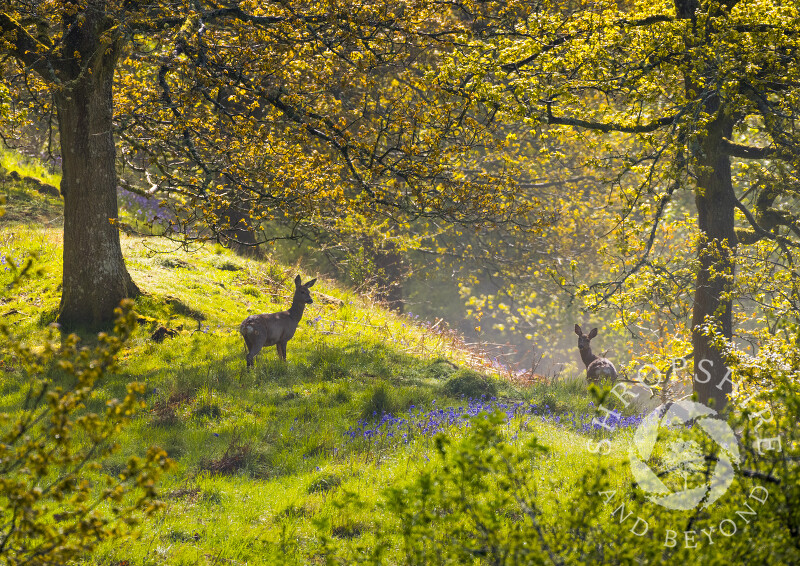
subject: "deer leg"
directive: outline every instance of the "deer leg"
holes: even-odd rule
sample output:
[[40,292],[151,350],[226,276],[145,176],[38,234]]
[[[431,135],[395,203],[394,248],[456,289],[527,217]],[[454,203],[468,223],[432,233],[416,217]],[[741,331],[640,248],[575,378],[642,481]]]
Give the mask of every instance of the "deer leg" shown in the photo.
[[252,367],[253,363],[253,360],[251,356],[250,357],[250,352],[252,348],[251,343],[247,336],[248,335],[243,335],[247,351],[246,358],[247,363],[247,367]]
[[254,364],[254,359],[256,355],[260,352],[264,345],[263,342],[260,343],[257,342],[253,343],[248,343],[248,349],[249,351],[247,355],[247,366],[251,368]]
[[279,357],[284,361],[286,361],[286,348],[287,342],[280,342],[276,344],[276,346],[277,352]]

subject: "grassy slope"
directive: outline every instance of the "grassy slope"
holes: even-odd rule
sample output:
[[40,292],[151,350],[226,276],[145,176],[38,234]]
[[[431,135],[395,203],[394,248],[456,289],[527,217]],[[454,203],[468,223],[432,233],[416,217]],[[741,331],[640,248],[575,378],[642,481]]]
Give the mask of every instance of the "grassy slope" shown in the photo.
[[[434,443],[424,433],[405,445],[396,439],[352,440],[344,433],[377,412],[407,415],[426,407],[464,404],[442,395],[442,385],[453,370],[443,357],[464,365],[468,355],[451,338],[388,312],[332,282],[321,280],[312,291],[315,298],[288,349],[288,365],[278,361],[273,347],[261,353],[254,371],[246,371],[238,324],[248,313],[277,311],[288,305],[296,269],[273,261],[260,262],[241,259],[216,246],[186,252],[159,238],[123,238],[123,248],[132,276],[147,294],[136,301],[143,322],[123,356],[122,371],[97,392],[95,410],[133,379],[148,383],[147,407],[120,439],[122,449],[115,460],[104,463],[105,471],[120,469],[127,457],[154,443],[166,448],[179,465],[162,486],[168,511],[145,525],[136,541],[105,543],[91,560],[101,563],[213,563],[219,559],[233,563],[266,564],[297,549],[308,556],[315,548],[314,518],[330,517],[334,535],[370,540],[365,528],[374,509],[341,514],[335,504],[338,494],[354,491],[370,502],[378,499],[385,486],[406,481],[428,465]],[[0,312],[26,340],[39,341],[57,312],[60,274],[60,226],[57,200],[30,193],[23,185],[6,181],[9,215],[1,220],[0,252],[19,261],[26,250],[36,252],[43,274],[1,300]],[[514,421],[509,427],[525,436],[534,433],[554,450],[540,472],[543,483],[552,487],[553,499],[543,505],[559,506],[560,489],[593,465],[578,434],[550,423]],[[580,382],[545,387],[513,387],[504,382],[498,384],[500,398],[549,402],[567,410],[587,411],[588,397]],[[0,393],[0,410],[13,410],[23,391],[22,378],[8,364]],[[149,334],[161,324],[180,330],[179,336],[156,345]],[[11,272],[0,272],[0,286]]]

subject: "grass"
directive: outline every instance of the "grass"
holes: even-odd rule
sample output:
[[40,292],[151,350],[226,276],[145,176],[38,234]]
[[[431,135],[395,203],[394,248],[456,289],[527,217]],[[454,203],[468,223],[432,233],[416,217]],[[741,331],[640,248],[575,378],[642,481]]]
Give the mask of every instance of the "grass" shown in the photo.
[[8,174],[12,171],[16,171],[21,177],[32,177],[53,186],[59,186],[61,178],[60,173],[52,168],[43,164],[40,160],[28,157],[12,150],[0,148],[0,168]]
[[[550,412],[509,419],[508,438],[537,436],[552,449],[537,473],[542,485],[557,491],[573,484],[588,467],[584,432],[554,420],[556,415],[591,415],[590,396],[581,379],[563,379],[550,384],[518,385],[475,371],[474,356],[452,336],[380,308],[365,298],[322,277],[311,293],[314,298],[288,347],[288,364],[277,359],[274,347],[261,352],[252,371],[247,371],[238,324],[249,313],[277,311],[289,306],[296,269],[274,260],[257,261],[240,258],[215,245],[188,252],[156,237],[122,237],[123,249],[130,272],[145,294],[135,301],[141,324],[121,356],[121,369],[100,388],[87,410],[100,410],[108,399],[122,394],[127,383],[135,380],[147,384],[146,407],[120,437],[121,451],[102,465],[105,471],[118,472],[127,458],[154,444],[165,448],[178,465],[161,487],[167,507],[156,519],[145,523],[132,541],[106,541],[86,562],[96,564],[270,564],[296,556],[300,564],[318,551],[320,519],[327,519],[327,533],[336,540],[369,545],[374,508],[348,508],[341,503],[353,492],[364,501],[378,502],[387,486],[400,485],[435,465],[433,434],[417,433],[411,439],[385,435],[386,415],[407,420],[439,409],[467,407],[468,397],[496,397],[495,403],[537,404]],[[17,263],[32,251],[42,273],[0,300],[0,311],[17,335],[32,343],[43,340],[58,308],[60,271],[60,231],[56,222],[41,224],[32,218],[59,218],[57,198],[9,199],[9,214],[1,220],[0,253]],[[24,393],[25,379],[9,356],[4,356],[0,410],[13,412]],[[156,344],[149,335],[161,325],[177,331],[177,336]],[[379,431],[369,438],[347,435],[358,427]],[[454,438],[464,434],[464,426],[447,426],[441,429]],[[618,436],[613,444],[617,460],[622,460],[624,439]],[[10,188],[11,194],[31,194],[23,181]],[[9,283],[13,269],[0,272],[0,287]],[[622,473],[615,480],[622,485],[627,479]],[[559,497],[549,502],[557,512]],[[301,273],[304,280],[316,274]]]

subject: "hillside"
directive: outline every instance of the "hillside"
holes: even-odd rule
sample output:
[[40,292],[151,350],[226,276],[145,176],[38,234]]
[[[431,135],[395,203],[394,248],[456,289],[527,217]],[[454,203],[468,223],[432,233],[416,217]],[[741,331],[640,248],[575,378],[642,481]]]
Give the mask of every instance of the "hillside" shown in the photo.
[[[469,351],[443,323],[436,325],[397,315],[330,280],[321,279],[312,290],[313,300],[288,347],[288,363],[278,360],[274,348],[264,349],[248,371],[238,325],[246,315],[288,308],[294,276],[316,277],[298,265],[283,265],[276,257],[260,261],[242,258],[215,244],[187,250],[163,238],[123,236],[123,248],[129,270],[144,294],[134,303],[140,324],[121,355],[120,371],[101,384],[87,410],[98,410],[133,380],[146,383],[145,407],[119,437],[120,452],[102,463],[102,471],[119,474],[127,458],[158,444],[178,463],[159,488],[166,507],[129,538],[105,541],[85,562],[92,564],[264,564],[362,560],[383,563],[436,563],[435,555],[408,548],[409,540],[429,540],[431,548],[461,539],[464,547],[491,548],[492,541],[516,547],[538,529],[552,548],[574,563],[595,563],[598,552],[622,564],[634,547],[612,542],[603,550],[597,541],[627,532],[633,523],[611,525],[597,490],[632,492],[626,462],[632,429],[642,421],[634,404],[610,434],[591,424],[597,402],[578,374],[549,382],[525,384],[475,370],[492,366]],[[19,264],[31,252],[41,272],[1,298],[0,313],[16,335],[33,344],[42,340],[58,309],[60,272],[60,223],[58,198],[38,191],[21,175],[3,180],[8,213],[1,221],[0,254]],[[0,412],[15,413],[25,389],[25,377],[4,354]],[[723,507],[714,509],[713,521],[728,516],[751,484],[741,477]],[[754,551],[740,539],[713,547],[733,556]],[[601,457],[587,452],[587,441],[610,440],[610,454]],[[664,550],[660,539],[644,552],[645,562],[656,562]],[[176,333],[159,343],[151,335],[162,326]],[[759,529],[778,529],[775,518],[765,514]],[[652,526],[670,527],[668,516],[656,513]],[[441,524],[448,529],[435,536],[425,526]],[[7,287],[12,269],[0,273],[0,286]],[[472,461],[483,462],[480,473],[470,471]],[[499,415],[493,425],[480,424],[491,414]],[[409,514],[425,519],[409,528]],[[567,532],[582,532],[574,542],[565,537]],[[529,445],[535,437],[548,451]],[[85,331],[83,341],[93,343],[93,334]],[[642,499],[634,495],[628,503],[642,505]],[[438,486],[425,493],[426,480]],[[475,503],[461,510],[458,501]]]
[[[278,361],[274,348],[265,349],[256,360],[256,369],[247,372],[238,325],[247,314],[287,309],[295,273],[311,278],[296,267],[239,258],[219,245],[187,250],[161,238],[123,236],[123,248],[131,274],[145,294],[135,302],[141,325],[123,355],[123,371],[97,393],[98,405],[128,381],[138,380],[147,383],[147,407],[126,433],[118,460],[104,465],[112,468],[145,446],[159,444],[178,462],[178,469],[162,487],[169,509],[161,525],[151,525],[141,540],[148,543],[132,554],[109,545],[105,551],[114,560],[144,559],[156,539],[171,548],[158,558],[180,561],[185,556],[221,555],[235,560],[253,560],[243,549],[282,528],[309,529],[313,518],[334,511],[328,491],[353,489],[370,499],[395,480],[425,467],[431,455],[434,429],[460,428],[441,423],[432,409],[465,407],[458,390],[446,395],[442,391],[452,374],[469,375],[470,354],[452,333],[398,316],[324,279],[313,288],[313,300],[288,348],[288,365]],[[26,182],[9,181],[8,215],[3,221],[3,254],[19,262],[31,251],[43,273],[4,300],[3,313],[28,340],[37,340],[57,312],[60,269],[59,201],[32,191]],[[491,377],[484,377],[504,402],[542,401],[542,388],[521,388]],[[579,380],[566,386],[559,401],[587,410],[589,397]],[[405,418],[412,438],[387,437],[383,414]],[[158,345],[150,336],[161,325],[179,332]],[[7,389],[3,410],[13,409],[13,397]],[[228,524],[207,524],[218,513]],[[241,497],[253,502],[240,507]]]

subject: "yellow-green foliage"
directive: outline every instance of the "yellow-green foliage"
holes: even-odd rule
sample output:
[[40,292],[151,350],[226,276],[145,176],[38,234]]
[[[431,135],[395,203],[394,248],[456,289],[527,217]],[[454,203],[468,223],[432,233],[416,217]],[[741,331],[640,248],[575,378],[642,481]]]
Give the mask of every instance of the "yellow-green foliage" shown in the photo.
[[[158,478],[172,464],[163,450],[152,448],[142,457],[131,456],[125,469],[115,475],[100,473],[100,463],[119,448],[115,439],[142,403],[143,383],[128,383],[123,399],[109,399],[101,412],[86,411],[86,405],[106,373],[116,369],[116,358],[135,325],[136,317],[129,302],[121,306],[113,333],[98,335],[95,347],[82,347],[76,335],[63,336],[58,344],[56,328],[51,327],[48,338],[36,347],[26,346],[5,323],[0,324],[4,355],[4,370],[11,364],[28,378],[23,382],[3,385],[5,389],[17,387],[18,405],[10,412],[0,414],[0,547],[4,562],[11,564],[64,563],[90,550],[105,538],[121,536],[145,514],[151,514],[160,508],[155,487]],[[28,261],[21,274],[30,269]]]
[[[111,397],[97,411],[87,408],[108,374],[117,370],[117,357],[137,324],[131,300],[120,305],[113,333],[101,333],[85,347],[77,335],[60,335],[56,326],[33,335],[12,321],[18,310],[10,309],[0,321],[0,370],[17,378],[0,382],[4,400],[0,413],[0,555],[4,564],[62,564],[85,554],[107,538],[122,538],[144,515],[150,515],[160,509],[156,488],[160,475],[173,465],[163,450],[151,447],[145,454],[131,455],[119,473],[103,473],[101,464],[119,449],[117,438],[142,404],[143,383],[129,382],[120,397]],[[3,304],[31,296],[42,282],[45,273],[34,251],[26,256],[15,244],[13,232],[3,241],[4,267]]]

